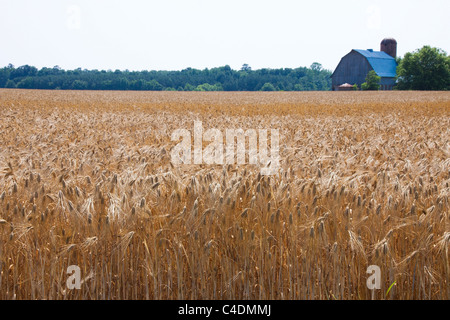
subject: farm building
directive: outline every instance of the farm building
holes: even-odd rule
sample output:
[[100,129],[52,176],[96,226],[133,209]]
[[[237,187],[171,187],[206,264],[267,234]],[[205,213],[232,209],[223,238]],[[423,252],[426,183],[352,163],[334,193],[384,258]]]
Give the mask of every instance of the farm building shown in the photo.
[[396,61],[397,43],[395,39],[387,38],[381,42],[381,47],[380,51],[375,51],[372,49],[362,50],[358,49],[354,49],[342,58],[336,69],[331,76],[332,80],[332,91],[339,91],[341,85],[346,84],[356,84],[361,88],[361,84],[365,82],[365,79],[369,71],[374,70],[381,79],[381,90],[392,90],[395,84],[396,70],[397,65]]
[[337,87],[336,91],[353,91],[354,89],[353,85],[346,83],[344,84],[343,84]]

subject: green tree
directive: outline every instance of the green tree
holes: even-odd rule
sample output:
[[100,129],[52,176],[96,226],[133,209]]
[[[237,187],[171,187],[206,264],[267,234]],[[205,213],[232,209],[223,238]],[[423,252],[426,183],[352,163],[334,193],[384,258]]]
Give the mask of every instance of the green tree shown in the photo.
[[5,67],[5,68],[0,69],[0,88],[5,86],[5,85],[9,79],[10,74],[10,70],[9,69]]
[[10,79],[21,78],[28,77],[32,77],[36,76],[38,72],[37,68],[32,66],[26,65],[22,66],[21,66],[16,69],[11,69],[10,74]]
[[319,72],[323,70],[323,68],[321,64],[316,62],[314,62],[310,67],[310,69],[316,72]]
[[146,83],[145,88],[145,90],[156,91],[161,91],[163,88],[163,86],[157,81],[153,79],[153,80],[150,81]]
[[276,89],[272,84],[268,82],[269,83],[265,83],[261,88],[261,91],[276,91]]
[[137,80],[135,80],[131,81],[130,88],[133,90],[143,90],[143,89],[145,86],[145,80],[141,79]]
[[[115,80],[113,80],[112,87],[113,85],[113,90],[128,90],[129,86],[129,83],[127,79],[123,77],[118,77],[120,78],[115,78]],[[116,70],[115,73],[120,75],[122,73],[117,73],[118,70]]]
[[242,65],[241,70],[242,71],[251,71],[251,67],[247,64],[246,63]]
[[378,76],[374,70],[370,70],[366,77],[366,82],[365,82],[361,85],[361,89],[364,90],[379,90],[380,88],[380,83],[381,77]]
[[77,90],[83,90],[87,89],[88,85],[89,84],[85,81],[79,80],[75,80],[72,84],[72,89]]
[[186,83],[184,87],[184,91],[194,91],[195,89],[195,87],[189,83]]
[[196,91],[222,91],[223,89],[221,85],[220,84],[212,85],[208,83],[204,83],[204,84],[199,85],[193,90]]
[[450,90],[450,56],[448,56],[446,52],[438,48],[427,46],[424,47],[413,52],[406,53],[403,59],[401,59],[397,69],[397,74],[398,80],[397,89],[404,90]]
[[224,90],[222,85],[219,83],[217,83],[213,86],[215,87],[214,91],[222,91]]
[[12,80],[8,80],[5,85],[5,88],[16,88],[16,83]]
[[17,84],[17,88],[26,89],[31,89],[35,88],[34,85],[34,81],[33,77],[29,76],[27,77],[26,77],[18,83]]

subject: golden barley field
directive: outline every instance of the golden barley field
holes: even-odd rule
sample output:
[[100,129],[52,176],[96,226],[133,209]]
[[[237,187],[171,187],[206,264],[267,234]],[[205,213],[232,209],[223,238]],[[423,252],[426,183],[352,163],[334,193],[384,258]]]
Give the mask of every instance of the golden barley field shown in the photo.
[[[449,256],[450,234],[450,92],[380,92],[248,93],[35,91],[0,89],[0,300],[21,299],[184,299],[188,300],[217,299],[294,300],[425,299],[450,300],[450,269]],[[250,164],[220,165],[193,164],[172,165],[170,153],[177,142],[171,140],[171,133],[178,128],[193,130],[194,120],[202,121],[204,128],[278,129],[280,134],[280,167],[276,175],[262,176],[259,167]],[[380,266],[380,289],[369,290],[367,268],[372,265]],[[68,266],[79,266],[81,273],[81,289],[68,287]]]

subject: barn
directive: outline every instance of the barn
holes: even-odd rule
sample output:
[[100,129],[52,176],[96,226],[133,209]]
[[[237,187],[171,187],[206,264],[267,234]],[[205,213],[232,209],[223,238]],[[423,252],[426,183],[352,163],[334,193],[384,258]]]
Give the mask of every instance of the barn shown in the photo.
[[374,70],[381,79],[381,90],[392,90],[395,84],[396,72],[397,64],[396,60],[397,48],[397,43],[395,39],[387,38],[381,42],[380,51],[375,51],[372,49],[362,50],[358,49],[354,49],[349,53],[343,57],[335,70],[331,76],[332,80],[332,91],[339,91],[341,85],[348,83],[349,84],[356,84],[361,88],[361,84],[365,82],[365,79],[369,71]]

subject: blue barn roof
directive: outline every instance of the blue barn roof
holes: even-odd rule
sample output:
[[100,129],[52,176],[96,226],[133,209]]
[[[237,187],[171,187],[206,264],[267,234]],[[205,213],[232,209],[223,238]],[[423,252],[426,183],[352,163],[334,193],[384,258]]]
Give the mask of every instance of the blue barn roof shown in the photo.
[[396,60],[385,52],[381,52],[370,50],[365,50],[355,49],[353,50],[364,56],[377,74],[378,76],[383,77],[396,77],[396,69],[397,65]]

